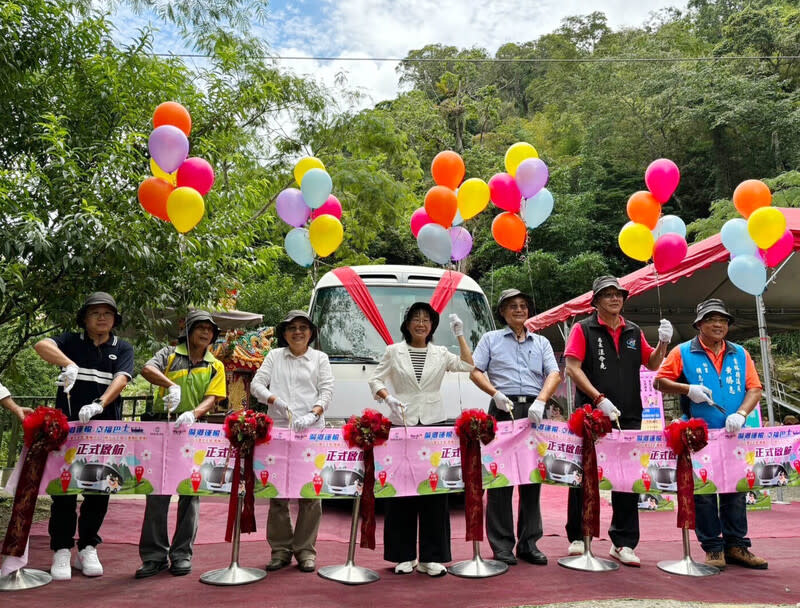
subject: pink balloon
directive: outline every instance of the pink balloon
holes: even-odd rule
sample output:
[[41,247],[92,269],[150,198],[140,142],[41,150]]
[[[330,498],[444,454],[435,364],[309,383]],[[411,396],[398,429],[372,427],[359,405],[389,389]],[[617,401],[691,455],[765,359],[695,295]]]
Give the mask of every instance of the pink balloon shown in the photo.
[[456,227],[451,227],[449,230],[450,237],[452,245],[451,254],[451,260],[458,261],[466,257],[471,251],[473,244],[473,239],[469,231],[461,226]]
[[411,231],[415,238],[417,237],[420,230],[426,224],[432,223],[432,219],[428,215],[423,206],[414,211],[411,217],[410,223]]
[[794,236],[788,228],[777,242],[767,250],[760,250],[761,257],[769,268],[773,268],[777,266],[782,262],[790,255],[794,248]]
[[686,241],[681,235],[673,233],[669,233],[659,237],[655,244],[653,254],[653,260],[655,267],[658,272],[666,272],[671,270],[678,266],[684,259],[687,253],[688,247]]
[[514,177],[507,173],[500,173],[495,175],[489,180],[488,184],[490,192],[490,197],[493,203],[498,207],[506,211],[513,213],[519,212],[521,204],[521,194]]
[[214,182],[214,172],[212,167],[206,160],[196,157],[189,157],[178,167],[176,179],[177,187],[187,186],[196,189],[203,197],[209,192]]
[[680,172],[676,164],[672,161],[665,158],[654,160],[647,168],[645,174],[645,182],[648,188],[651,193],[659,203],[664,203],[669,200],[677,187],[680,180]]
[[332,215],[341,221],[342,215],[342,206],[339,200],[334,195],[330,195],[322,205],[316,209],[312,210],[311,217],[312,220],[321,215],[325,214]]

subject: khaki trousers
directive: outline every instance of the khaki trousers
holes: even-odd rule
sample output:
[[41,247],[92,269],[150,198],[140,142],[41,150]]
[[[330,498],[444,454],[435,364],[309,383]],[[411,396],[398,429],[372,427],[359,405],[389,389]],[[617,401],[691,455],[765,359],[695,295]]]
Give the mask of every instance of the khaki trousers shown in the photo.
[[315,544],[322,515],[321,500],[298,498],[299,511],[294,529],[290,518],[289,499],[271,498],[269,507],[267,525],[267,539],[271,548],[271,557],[285,558],[294,555],[298,561],[316,558]]

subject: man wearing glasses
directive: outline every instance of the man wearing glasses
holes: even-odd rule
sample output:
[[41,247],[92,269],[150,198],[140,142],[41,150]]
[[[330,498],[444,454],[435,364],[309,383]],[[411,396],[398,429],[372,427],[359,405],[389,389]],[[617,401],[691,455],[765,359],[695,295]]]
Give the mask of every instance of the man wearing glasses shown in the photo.
[[[63,411],[70,421],[88,422],[92,419],[107,420],[120,420],[122,413],[120,394],[133,374],[134,352],[130,344],[114,335],[112,330],[123,321],[113,297],[106,292],[96,292],[89,296],[77,313],[77,323],[83,332],[65,332],[58,336],[41,340],[33,348],[44,361],[62,367],[56,399],[56,407]],[[97,556],[96,547],[101,541],[98,533],[107,511],[109,496],[85,493],[79,518],[76,511],[77,495],[53,496],[49,526],[50,544],[54,554],[50,573],[54,580],[67,580],[71,578],[71,554],[76,526],[79,534],[77,560],[72,564],[86,576],[99,576],[103,574],[103,568]]]
[[[572,326],[565,350],[566,372],[576,385],[577,406],[589,404],[603,411],[612,421],[617,420],[622,429],[640,429],[642,417],[640,378],[640,367],[644,366],[653,371],[657,370],[664,358],[674,330],[668,320],[661,319],[658,331],[659,344],[655,349],[648,344],[642,331],[637,325],[624,319],[621,314],[628,291],[622,288],[614,276],[601,276],[594,281],[592,303],[596,310],[591,316]],[[625,492],[612,492],[612,519],[608,534],[613,542],[609,555],[626,565],[639,568],[640,560],[634,551],[639,539],[638,494]],[[582,525],[583,503],[582,487],[569,489],[567,533],[570,544],[568,551],[570,555],[581,555],[584,550]]]
[[[747,417],[755,408],[762,394],[762,387],[754,364],[748,352],[741,346],[725,340],[734,318],[727,310],[723,301],[715,298],[702,301],[696,308],[697,315],[693,325],[698,331],[698,336],[673,348],[658,372],[654,387],[665,393],[679,394],[684,417],[698,417],[706,420],[710,429],[725,428],[727,433],[734,435],[740,431]],[[694,495],[696,510],[696,536],[706,554],[705,563],[723,570],[730,563],[754,569],[767,569],[768,561],[749,552],[751,541],[747,536],[746,493],[723,493],[717,494]]]

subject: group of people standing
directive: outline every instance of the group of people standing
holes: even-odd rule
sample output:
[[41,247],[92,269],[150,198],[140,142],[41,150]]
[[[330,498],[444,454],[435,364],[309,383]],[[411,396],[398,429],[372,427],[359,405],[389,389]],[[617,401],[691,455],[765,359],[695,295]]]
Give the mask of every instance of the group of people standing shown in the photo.
[[[641,329],[621,314],[628,293],[613,276],[596,278],[592,288],[593,314],[573,326],[565,349],[566,373],[576,385],[578,405],[589,404],[603,411],[624,430],[641,428],[640,366],[657,371],[656,389],[680,395],[684,415],[704,418],[710,427],[738,433],[761,396],[761,383],[747,350],[724,339],[734,319],[721,300],[709,299],[697,305],[696,337],[667,351],[674,330],[668,320],[660,320],[657,347],[649,345]],[[463,321],[450,314],[450,327],[459,344],[459,356],[431,341],[441,317],[428,303],[418,302],[407,308],[401,325],[402,341],[389,346],[368,382],[372,395],[387,407],[394,425],[435,425],[447,422],[440,389],[446,372],[468,372],[474,384],[489,396],[488,410],[498,421],[525,418],[537,425],[547,416],[547,405],[562,379],[551,343],[524,327],[533,310],[531,297],[514,288],[501,292],[495,311],[505,327],[482,335],[473,353],[464,337]],[[70,420],[121,419],[121,392],[133,374],[133,347],[112,332],[122,319],[113,297],[100,291],[89,296],[76,315],[80,330],[39,341],[34,347],[42,359],[61,368],[56,404]],[[292,309],[276,327],[278,347],[269,351],[251,383],[251,394],[266,407],[275,424],[298,432],[325,426],[325,412],[332,399],[335,381],[327,355],[313,347],[318,330],[306,312]],[[220,331],[208,311],[191,311],[177,345],[160,349],[142,368],[143,377],[158,388],[154,404],[155,416],[176,415],[176,427],[190,426],[226,397],[224,366],[208,350]],[[385,499],[384,558],[394,564],[397,575],[418,571],[435,577],[446,574],[445,563],[451,560],[447,493]],[[108,495],[85,494],[79,515],[76,495],[54,496],[49,527],[53,557],[51,573],[55,581],[71,578],[71,566],[92,577],[104,573],[95,548],[101,541],[99,531],[108,507]],[[518,485],[519,501],[516,528],[512,506],[513,486],[487,491],[486,530],[494,558],[514,566],[520,559],[540,566],[549,562],[537,545],[543,534],[539,484]],[[142,564],[134,576],[144,579],[168,569],[176,577],[190,573],[199,511],[198,497],[180,496],[176,529],[170,542],[166,523],[170,496],[147,495],[139,547]],[[706,554],[706,563],[723,569],[728,563],[764,570],[768,562],[749,551],[744,492],[714,495],[694,495],[697,510],[696,535]],[[283,569],[295,558],[301,571],[312,572],[316,569],[316,540],[322,514],[321,501],[300,498],[297,520],[292,525],[288,499],[270,499],[266,535],[272,551],[267,570]],[[638,495],[612,491],[611,557],[630,567],[641,565],[635,550],[639,542]],[[569,488],[566,529],[570,555],[583,553],[581,488]],[[30,411],[17,405],[0,385],[0,403],[22,419]],[[77,526],[77,554],[71,558]]]

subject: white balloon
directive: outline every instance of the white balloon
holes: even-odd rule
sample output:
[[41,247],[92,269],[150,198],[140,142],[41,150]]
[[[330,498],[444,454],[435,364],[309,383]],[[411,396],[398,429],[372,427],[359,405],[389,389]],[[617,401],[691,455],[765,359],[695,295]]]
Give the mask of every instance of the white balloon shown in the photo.
[[451,257],[452,245],[449,231],[440,225],[435,223],[430,223],[423,226],[418,233],[417,237],[417,241],[420,251],[431,260],[439,264],[447,264]]

